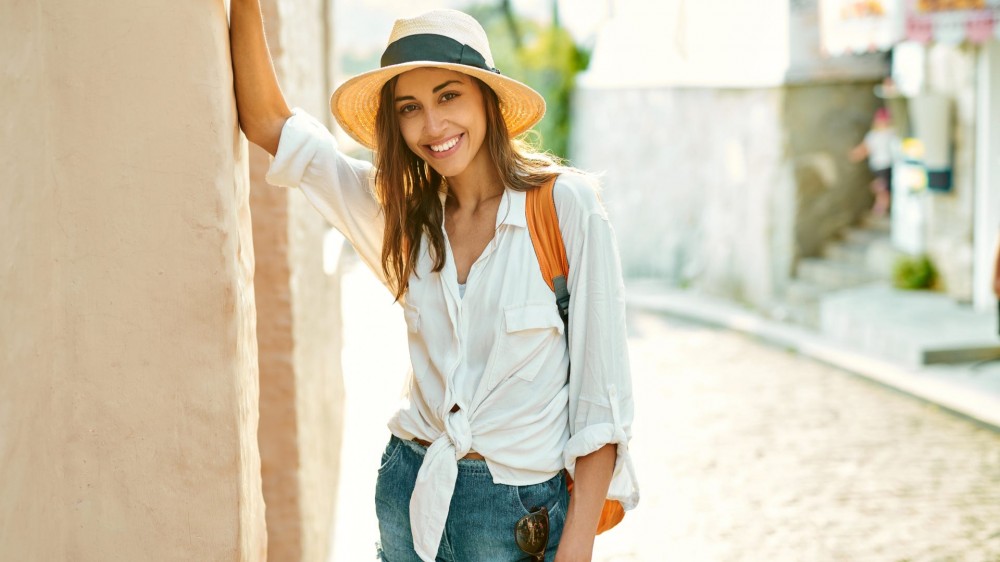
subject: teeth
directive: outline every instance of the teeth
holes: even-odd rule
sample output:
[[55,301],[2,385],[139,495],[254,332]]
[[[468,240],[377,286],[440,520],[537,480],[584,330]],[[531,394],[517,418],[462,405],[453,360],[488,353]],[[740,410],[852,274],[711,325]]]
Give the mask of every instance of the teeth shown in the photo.
[[460,137],[456,137],[439,145],[431,145],[430,147],[432,151],[438,152],[442,152],[448,150],[456,145]]

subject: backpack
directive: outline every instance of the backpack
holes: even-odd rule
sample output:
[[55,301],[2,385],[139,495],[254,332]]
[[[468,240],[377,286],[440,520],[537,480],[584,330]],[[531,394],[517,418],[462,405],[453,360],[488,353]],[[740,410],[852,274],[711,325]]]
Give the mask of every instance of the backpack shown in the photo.
[[[529,232],[543,278],[555,294],[557,307],[564,324],[568,344],[569,333],[569,294],[567,284],[569,265],[558,222],[553,192],[556,175],[539,187],[529,190],[526,195],[526,220]],[[597,535],[611,529],[623,519],[625,513],[622,505],[619,501],[606,499],[598,524]],[[572,494],[573,482],[567,471],[566,476],[568,490]]]

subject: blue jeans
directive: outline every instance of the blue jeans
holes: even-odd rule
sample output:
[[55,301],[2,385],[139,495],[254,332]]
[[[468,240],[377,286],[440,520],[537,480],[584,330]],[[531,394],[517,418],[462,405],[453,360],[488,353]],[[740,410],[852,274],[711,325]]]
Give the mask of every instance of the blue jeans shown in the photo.
[[[527,561],[531,558],[519,549],[514,538],[515,523],[532,508],[544,506],[549,510],[550,530],[545,560],[553,561],[562,531],[569,499],[563,472],[544,483],[522,486],[512,486],[494,483],[486,462],[479,460],[459,460],[458,477],[444,532],[436,558],[440,562]],[[384,451],[377,481],[375,499],[381,539],[378,556],[385,562],[420,562],[414,550],[409,517],[409,503],[415,480],[427,449],[413,441],[405,441],[393,436]]]

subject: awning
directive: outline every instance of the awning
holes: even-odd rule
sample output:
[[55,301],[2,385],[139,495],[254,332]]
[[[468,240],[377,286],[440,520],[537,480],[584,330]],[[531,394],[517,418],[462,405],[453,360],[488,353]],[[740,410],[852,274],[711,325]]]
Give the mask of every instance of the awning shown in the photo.
[[966,41],[974,43],[982,43],[994,38],[1000,39],[1000,0],[906,0],[906,37],[910,40],[926,43],[931,41],[956,44]]
[[902,40],[904,36],[903,0],[820,0],[820,28],[822,49],[825,54],[835,56],[844,54],[874,52],[889,50],[894,44]]

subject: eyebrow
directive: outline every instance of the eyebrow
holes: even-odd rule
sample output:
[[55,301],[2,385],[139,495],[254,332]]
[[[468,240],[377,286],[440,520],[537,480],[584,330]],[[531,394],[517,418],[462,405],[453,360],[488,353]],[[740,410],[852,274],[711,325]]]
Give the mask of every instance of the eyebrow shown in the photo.
[[[462,84],[461,80],[450,80],[437,86],[432,89],[432,93],[437,93],[449,85],[454,83],[457,84]],[[412,96],[401,96],[394,98],[394,102],[398,102],[406,100],[416,100],[416,98]]]

